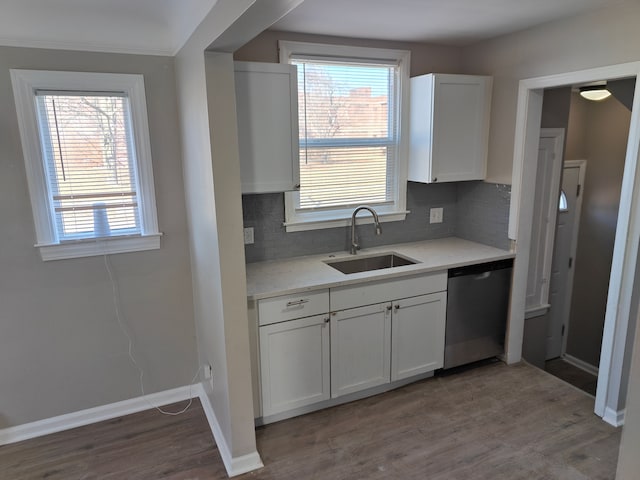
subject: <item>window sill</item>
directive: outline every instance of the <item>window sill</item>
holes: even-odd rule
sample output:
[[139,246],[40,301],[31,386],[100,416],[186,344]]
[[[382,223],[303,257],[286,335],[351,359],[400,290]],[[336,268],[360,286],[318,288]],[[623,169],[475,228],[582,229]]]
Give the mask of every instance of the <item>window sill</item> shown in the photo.
[[[334,218],[319,220],[314,220],[287,222],[283,223],[287,232],[292,232],[305,231],[351,226],[351,216],[347,217]],[[381,223],[405,220],[406,215],[410,211],[406,211],[383,213],[378,213],[379,219]],[[361,214],[357,216],[358,224],[362,224],[373,223],[373,216]]]
[[39,249],[43,261],[77,258],[93,256],[151,250],[160,248],[160,241],[161,233],[138,236],[115,237],[100,239],[86,239],[77,241],[53,244],[40,244],[34,245]]

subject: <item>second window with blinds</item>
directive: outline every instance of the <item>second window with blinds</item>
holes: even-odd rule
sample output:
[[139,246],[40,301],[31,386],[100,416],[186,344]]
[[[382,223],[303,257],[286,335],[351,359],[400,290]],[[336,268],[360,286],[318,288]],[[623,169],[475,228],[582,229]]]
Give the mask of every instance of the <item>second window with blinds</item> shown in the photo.
[[410,56],[408,51],[280,41],[280,62],[296,65],[298,74],[299,135],[300,147],[300,191],[285,193],[285,225],[288,232],[349,225],[353,209],[360,205],[368,205],[376,209],[382,221],[404,220],[406,213],[406,197],[407,141],[403,129],[408,117],[408,93]]
[[44,260],[52,260],[159,248],[159,235],[157,223],[143,78],[139,75],[75,72],[60,72],[29,70],[11,70],[12,79],[37,237],[37,245]]

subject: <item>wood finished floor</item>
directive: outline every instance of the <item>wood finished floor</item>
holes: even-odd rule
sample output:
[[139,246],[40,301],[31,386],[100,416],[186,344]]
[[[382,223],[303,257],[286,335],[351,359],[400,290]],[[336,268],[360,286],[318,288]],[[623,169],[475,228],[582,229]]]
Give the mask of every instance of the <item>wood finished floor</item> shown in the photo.
[[[320,479],[324,480],[353,479],[479,479],[506,480],[559,479],[563,480],[614,479],[620,431],[606,424],[593,414],[593,399],[545,372],[525,364],[508,367],[498,363],[454,375],[430,379],[381,395],[259,428],[257,432],[258,447],[266,467],[236,479]],[[224,479],[226,475],[214,445],[200,404],[195,401],[188,413],[177,417],[168,417],[149,411],[16,444],[0,447],[0,480],[58,479],[156,479],[187,480]]]
[[597,376],[591,374],[571,364],[560,358],[545,361],[545,371],[563,380],[593,396],[596,394],[597,382]]

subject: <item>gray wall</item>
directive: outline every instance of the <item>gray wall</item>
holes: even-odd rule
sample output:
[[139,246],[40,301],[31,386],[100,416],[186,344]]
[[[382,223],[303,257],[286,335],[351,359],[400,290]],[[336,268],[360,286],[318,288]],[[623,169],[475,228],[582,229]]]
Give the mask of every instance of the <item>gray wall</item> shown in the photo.
[[[509,186],[474,182],[427,184],[408,182],[407,195],[407,208],[410,212],[404,221],[382,223],[382,235],[376,236],[372,225],[357,225],[357,234],[362,248],[383,245],[440,238],[454,235],[470,240],[505,249],[509,248],[507,231],[510,191]],[[286,232],[284,226],[284,194],[243,195],[244,227],[254,227],[255,244],[244,246],[247,263],[296,256],[348,250],[350,242],[350,227],[344,227],[298,232]],[[429,224],[429,209],[435,207],[444,207],[443,223]],[[359,217],[366,215],[360,212]]]
[[455,235],[465,239],[507,250],[511,249],[508,237],[508,223],[511,193],[509,185],[480,182],[460,182],[458,185],[456,230]]
[[[575,93],[571,104],[578,104],[577,111],[572,111],[568,137],[576,135],[584,139],[584,157],[587,161],[586,175],[578,241],[569,327],[567,341],[567,353],[595,366],[599,365],[602,336],[621,188],[630,120],[630,111],[613,97],[603,102],[588,102]],[[576,120],[578,112],[584,113],[585,117]],[[584,130],[580,132],[574,131],[581,126]],[[573,138],[569,143],[575,145]]]
[[[348,250],[350,242],[350,227],[342,227],[299,232],[286,232],[284,225],[284,194],[243,195],[244,227],[254,227],[255,244],[245,246],[246,261],[251,262],[296,256]],[[376,236],[372,224],[357,225],[357,231],[360,245],[364,248],[388,244],[446,237],[454,234],[456,221],[456,184],[445,184],[427,185],[409,182],[407,190],[407,208],[410,212],[404,221],[382,223],[382,235]],[[443,224],[429,224],[429,207],[444,207]],[[366,217],[368,212],[360,212],[358,217]]]
[[462,49],[458,47],[453,47],[403,42],[398,42],[378,40],[349,38],[275,31],[268,30],[262,33],[241,48],[234,52],[234,59],[240,61],[250,61],[279,63],[277,42],[281,40],[348,45],[381,48],[403,49],[411,51],[411,57],[410,76],[415,76],[427,73],[463,73]]
[[177,119],[174,60],[166,57],[109,54],[0,47],[0,158],[0,327],[0,428],[24,423],[139,396],[138,374],[127,357],[127,343],[115,317],[111,288],[102,257],[94,257],[43,262],[34,246],[36,240],[9,72],[10,68],[86,71],[143,74],[145,79],[159,227],[163,234],[160,250],[112,255],[110,259],[121,297],[121,312],[135,343],[134,353],[145,372],[145,392],[150,393],[189,384],[197,368],[188,243]]
[[565,129],[565,141],[566,143],[567,132],[571,103],[571,87],[561,87],[559,88],[545,89],[543,96],[543,104],[541,122],[541,128],[561,128]]

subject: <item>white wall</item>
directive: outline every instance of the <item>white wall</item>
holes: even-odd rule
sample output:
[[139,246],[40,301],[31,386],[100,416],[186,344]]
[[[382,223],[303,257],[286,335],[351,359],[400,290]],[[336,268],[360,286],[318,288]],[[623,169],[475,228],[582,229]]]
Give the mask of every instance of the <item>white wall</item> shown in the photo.
[[628,395],[626,401],[626,407],[625,424],[623,428],[619,454],[618,467],[616,478],[618,480],[636,480],[640,471],[640,455],[638,455],[638,447],[640,444],[640,330],[635,336],[633,359],[631,369]]
[[494,83],[488,165],[488,180],[497,183],[511,183],[518,86],[518,80],[640,60],[640,30],[637,25],[640,14],[640,3],[635,1],[565,20],[552,22],[526,31],[501,37],[478,44],[465,50],[465,62],[469,73],[494,75]]
[[234,52],[234,59],[240,61],[253,61],[279,63],[278,48],[278,40],[344,45],[409,50],[411,54],[410,77],[429,73],[459,73],[463,69],[462,60],[462,48],[456,47],[381,40],[351,38],[276,31],[267,30]]
[[[235,120],[235,97],[232,83],[229,91],[229,78],[222,73],[220,85],[215,85],[215,65],[210,65],[209,75],[213,76],[214,85],[208,86],[204,51],[210,43],[222,34],[251,5],[251,1],[220,0],[176,57],[176,66],[183,151],[183,165],[191,247],[195,318],[197,329],[199,362],[204,365],[211,364],[213,371],[213,386],[207,380],[203,383],[223,437],[217,439],[220,449],[226,449],[233,458],[256,452],[249,357],[249,346],[244,259],[241,224],[239,167]],[[221,124],[216,121],[216,113],[226,118],[228,129],[223,133],[230,136],[228,143],[216,142]],[[235,272],[229,268],[232,261],[237,268]],[[230,70],[232,82],[233,69],[231,65]],[[225,171],[225,162],[230,165]],[[216,112],[218,106],[224,110]]]
[[0,429],[140,396],[138,373],[128,358],[126,338],[119,328],[112,299],[112,291],[102,256],[43,262],[35,246],[36,240],[9,72],[11,68],[127,73],[143,74],[145,82],[159,227],[163,234],[160,250],[111,255],[110,260],[120,293],[123,318],[135,343],[134,353],[145,372],[145,392],[151,393],[189,384],[197,369],[188,244],[176,102],[174,58],[165,57],[0,47],[0,223],[0,397]]

